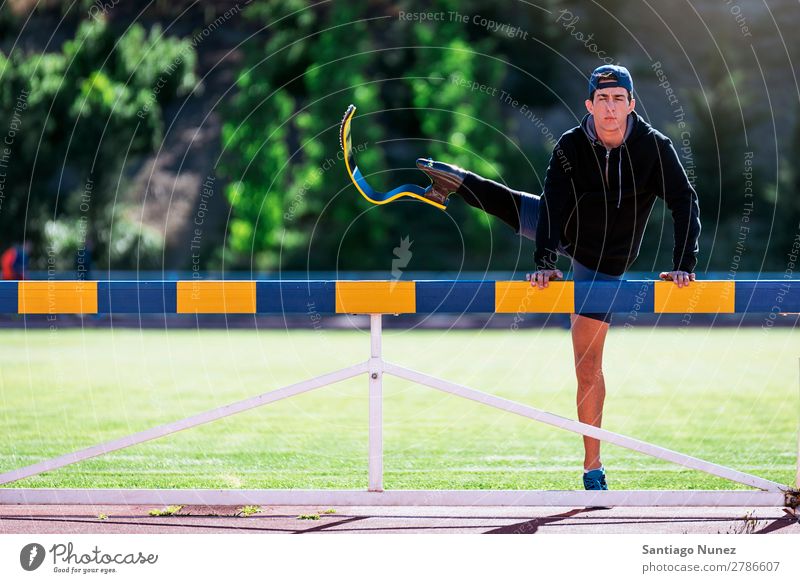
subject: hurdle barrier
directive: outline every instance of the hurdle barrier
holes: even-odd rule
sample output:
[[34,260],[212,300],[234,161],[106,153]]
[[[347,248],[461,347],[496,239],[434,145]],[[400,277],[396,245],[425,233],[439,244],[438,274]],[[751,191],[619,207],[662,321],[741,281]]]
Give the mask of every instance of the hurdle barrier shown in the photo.
[[[800,280],[696,281],[681,289],[672,282],[633,280],[613,282],[553,282],[542,290],[520,281],[36,281],[0,282],[0,313],[13,314],[307,314],[310,302],[319,314],[365,314],[370,316],[370,355],[366,361],[180,420],[0,474],[3,485],[230,416],[361,375],[369,377],[368,490],[116,489],[0,488],[0,504],[149,504],[390,506],[394,505],[463,506],[757,506],[797,508],[800,502],[800,441],[796,485],[792,487],[561,416],[385,361],[382,352],[382,316],[391,314],[540,313],[608,312],[672,314],[800,313]],[[748,486],[753,490],[562,491],[518,490],[383,490],[383,405],[382,380],[386,374],[520,416]]]

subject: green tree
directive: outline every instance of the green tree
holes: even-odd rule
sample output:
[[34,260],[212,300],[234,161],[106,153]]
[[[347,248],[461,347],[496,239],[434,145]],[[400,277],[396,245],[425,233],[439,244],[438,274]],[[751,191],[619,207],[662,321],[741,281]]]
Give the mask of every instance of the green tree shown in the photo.
[[[11,121],[0,133],[9,135],[3,205],[0,209],[0,226],[5,244],[26,237],[44,246],[49,243],[61,250],[58,267],[71,267],[75,247],[83,236],[78,229],[94,239],[99,257],[107,255],[116,267],[136,267],[138,250],[149,251],[150,259],[158,260],[158,244],[149,233],[136,233],[116,195],[124,165],[132,157],[152,151],[162,139],[162,105],[193,89],[196,54],[189,41],[165,37],[158,25],[147,31],[137,23],[121,33],[102,19],[82,21],[73,39],[66,41],[60,51],[52,53],[0,55],[0,119]],[[40,268],[45,263],[44,255],[40,251]]]

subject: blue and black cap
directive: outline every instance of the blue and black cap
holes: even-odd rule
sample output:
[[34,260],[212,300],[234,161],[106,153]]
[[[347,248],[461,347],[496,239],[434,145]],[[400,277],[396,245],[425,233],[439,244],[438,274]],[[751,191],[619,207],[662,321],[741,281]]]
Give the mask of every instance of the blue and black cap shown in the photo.
[[627,89],[631,97],[633,92],[633,85],[631,76],[626,67],[615,65],[604,65],[595,69],[592,73],[589,79],[589,95],[591,99],[595,91],[599,89],[614,87],[621,87]]

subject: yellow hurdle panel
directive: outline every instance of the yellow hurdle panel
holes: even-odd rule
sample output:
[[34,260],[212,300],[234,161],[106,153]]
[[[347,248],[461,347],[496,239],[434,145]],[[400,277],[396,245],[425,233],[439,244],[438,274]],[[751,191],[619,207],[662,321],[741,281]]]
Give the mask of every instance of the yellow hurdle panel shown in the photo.
[[97,313],[98,308],[97,295],[97,281],[19,281],[18,286],[18,313],[23,314],[54,314],[58,313],[91,314]]
[[495,285],[495,312],[500,313],[524,313],[533,312],[574,313],[574,281],[550,282],[547,288],[539,289],[528,282],[504,281],[497,281]]
[[177,281],[177,313],[193,313],[200,314],[223,313],[256,313],[256,281]]
[[336,313],[416,313],[415,282],[411,281],[336,281]]
[[659,281],[654,283],[654,313],[734,313],[735,305],[735,281],[695,281],[680,289],[673,281]]

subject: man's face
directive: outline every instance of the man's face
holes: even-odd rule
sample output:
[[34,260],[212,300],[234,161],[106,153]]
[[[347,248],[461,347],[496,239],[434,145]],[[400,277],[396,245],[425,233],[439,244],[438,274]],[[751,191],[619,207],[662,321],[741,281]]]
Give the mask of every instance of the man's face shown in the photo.
[[628,93],[626,89],[621,87],[608,88],[596,90],[592,101],[586,100],[586,108],[594,117],[595,126],[597,130],[605,133],[625,131],[627,116],[635,109],[635,100],[628,101]]

